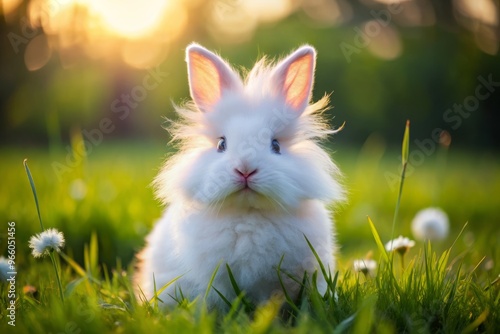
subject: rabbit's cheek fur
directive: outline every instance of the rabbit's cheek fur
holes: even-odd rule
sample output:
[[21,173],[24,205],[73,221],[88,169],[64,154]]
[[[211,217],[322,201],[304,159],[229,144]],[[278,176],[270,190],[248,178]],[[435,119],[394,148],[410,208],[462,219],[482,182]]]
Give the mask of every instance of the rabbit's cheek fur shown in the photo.
[[219,164],[213,165],[209,167],[204,171],[202,176],[194,176],[193,179],[197,182],[193,184],[191,197],[193,200],[208,204],[213,204],[220,201],[234,191],[235,185],[231,177],[231,172],[228,166],[220,163]]

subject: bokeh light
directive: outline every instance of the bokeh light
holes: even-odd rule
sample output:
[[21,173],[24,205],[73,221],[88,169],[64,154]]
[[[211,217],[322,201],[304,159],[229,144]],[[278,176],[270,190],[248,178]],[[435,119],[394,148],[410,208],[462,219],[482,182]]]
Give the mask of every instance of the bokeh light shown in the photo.
[[[133,68],[148,68],[159,64],[166,59],[172,44],[201,29],[206,31],[217,43],[241,44],[251,40],[259,27],[280,21],[298,12],[311,24],[320,27],[328,27],[351,23],[361,26],[370,25],[374,19],[380,19],[372,14],[360,23],[356,21],[355,12],[360,6],[344,0],[312,0],[308,1],[278,0],[273,1],[257,0],[252,1],[236,0],[155,0],[147,1],[131,0],[127,1],[109,0],[30,0],[26,6],[27,16],[33,29],[41,28],[46,37],[33,39],[25,57],[26,65],[29,70],[38,70],[48,63],[54,54],[58,55],[63,66],[70,67],[83,58],[105,59],[114,64],[117,60]],[[362,4],[367,7],[364,14],[388,12],[397,7],[397,15],[389,15],[387,24],[369,48],[373,56],[388,60],[398,58],[403,51],[398,27],[426,27],[436,24],[436,8],[431,0],[396,1],[392,0],[362,0]],[[453,0],[451,6],[455,20],[471,33],[478,48],[491,55],[497,54],[499,47],[499,5],[491,0]],[[8,21],[21,7],[22,0],[2,0],[3,13]]]
[[[92,0],[34,0],[29,3],[28,14],[31,24],[35,27],[41,27],[48,38],[50,48],[59,50],[62,65],[71,66],[78,55],[83,55],[93,58],[106,58],[111,61],[120,59],[132,67],[145,68],[153,66],[161,62],[165,57],[168,43],[177,38],[183,33],[187,25],[186,1],[155,0],[144,2],[136,0],[125,1],[109,0],[104,1]],[[43,52],[44,45],[38,43],[28,51],[33,54],[27,57],[32,61],[38,53]],[[29,69],[37,69],[41,67],[27,64]],[[36,60],[35,65],[39,65],[40,60]]]
[[493,55],[497,54],[499,49],[500,36],[499,23],[499,3],[492,0],[476,0],[472,1],[466,0],[454,0],[453,2],[456,20],[466,28],[473,32],[476,44],[483,52]]
[[[185,47],[194,40],[224,56],[231,62],[247,68],[265,53],[272,58],[281,56],[301,44],[309,43],[318,49],[318,64],[315,82],[315,94],[332,93],[333,115],[345,111],[340,117],[353,127],[352,136],[363,142],[373,131],[393,132],[387,130],[400,123],[403,111],[422,121],[431,118],[435,125],[443,122],[443,112],[454,105],[446,101],[460,101],[473,92],[480,74],[486,78],[498,55],[500,40],[498,0],[453,0],[445,3],[435,0],[198,0],[0,0],[2,15],[6,24],[2,28],[7,37],[1,54],[4,58],[3,79],[3,137],[14,139],[23,128],[37,140],[41,138],[53,141],[68,138],[68,129],[74,126],[91,127],[104,117],[113,116],[112,103],[130,93],[150,69],[159,69],[168,74],[158,90],[148,91],[148,95],[125,121],[117,123],[116,136],[134,134],[141,137],[146,133],[156,139],[163,131],[157,124],[162,116],[172,117],[171,101],[180,102],[189,97],[183,60]],[[479,111],[464,123],[461,136],[453,133],[454,143],[476,142],[491,143],[491,132],[476,129],[493,128],[495,99],[485,101],[485,118]]]

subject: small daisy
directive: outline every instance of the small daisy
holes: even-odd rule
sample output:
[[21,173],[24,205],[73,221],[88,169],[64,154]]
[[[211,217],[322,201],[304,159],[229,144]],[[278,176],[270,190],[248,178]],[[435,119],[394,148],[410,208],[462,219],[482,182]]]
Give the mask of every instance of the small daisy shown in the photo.
[[375,272],[377,267],[377,262],[374,260],[369,259],[366,259],[362,260],[355,260],[353,263],[354,271],[363,273],[365,276],[370,275],[374,275]]
[[35,258],[40,257],[47,255],[50,251],[54,250],[58,252],[64,245],[65,241],[63,233],[53,228],[49,228],[43,232],[34,236],[32,236],[29,242],[29,247],[32,248],[32,254]]
[[429,240],[441,240],[447,237],[449,230],[449,220],[447,215],[444,211],[439,208],[434,208],[430,207],[432,208],[427,208],[420,211],[416,214],[412,222],[412,228],[413,234],[416,239],[424,241]]
[[401,236],[399,236],[399,237],[393,240],[392,240],[385,245],[386,250],[390,252],[395,251],[402,255],[404,255],[408,250],[414,246],[415,246],[415,241],[411,240],[408,238]]
[[414,246],[415,246],[415,241],[411,240],[408,238],[401,236],[399,236],[399,237],[393,240],[392,240],[385,245],[386,250],[390,252],[394,251],[398,253],[400,255],[401,263],[401,267],[404,271],[405,266],[404,263],[404,257],[408,250]]
[[7,279],[11,277],[11,274],[7,274],[14,271],[16,270],[14,269],[12,269],[11,266],[6,258],[2,256],[0,256],[0,282],[7,282]]

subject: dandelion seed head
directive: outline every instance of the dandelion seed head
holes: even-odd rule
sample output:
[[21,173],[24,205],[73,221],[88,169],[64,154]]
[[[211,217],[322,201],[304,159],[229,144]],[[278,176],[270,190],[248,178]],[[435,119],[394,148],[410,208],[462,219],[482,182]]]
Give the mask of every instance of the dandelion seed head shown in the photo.
[[392,251],[396,251],[402,255],[404,255],[408,250],[414,246],[415,246],[415,241],[411,240],[407,237],[399,236],[399,237],[386,243],[385,247],[387,251],[391,252]]
[[54,250],[59,252],[62,247],[64,247],[65,239],[63,233],[54,228],[50,228],[39,234],[32,236],[29,242],[29,247],[32,248],[32,255],[36,258],[49,254],[50,251]]
[[434,208],[430,207],[432,208],[427,208],[420,211],[416,214],[412,222],[412,230],[414,237],[418,240],[424,241],[429,240],[441,240],[447,237],[449,230],[449,220],[447,215],[444,211],[439,208]]

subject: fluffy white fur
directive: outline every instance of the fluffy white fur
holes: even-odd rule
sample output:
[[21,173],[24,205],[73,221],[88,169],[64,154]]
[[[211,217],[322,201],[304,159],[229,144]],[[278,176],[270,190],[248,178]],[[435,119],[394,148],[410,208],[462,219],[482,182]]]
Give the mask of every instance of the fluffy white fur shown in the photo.
[[[244,80],[219,57],[199,45],[193,44],[186,49],[191,95],[194,102],[177,110],[181,119],[172,129],[175,138],[181,145],[179,152],[167,161],[155,181],[158,197],[169,206],[148,237],[146,247],[138,256],[139,266],[135,279],[138,297],[150,299],[154,294],[154,277],[157,291],[173,279],[179,278],[159,295],[165,305],[175,304],[181,290],[184,297],[193,298],[205,294],[208,288],[207,303],[209,307],[224,308],[225,304],[212,287],[207,286],[216,267],[221,264],[212,285],[230,300],[235,297],[225,266],[229,265],[238,284],[255,303],[260,303],[281,290],[276,269],[283,256],[281,269],[301,279],[305,271],[311,273],[318,269],[318,264],[304,237],[308,238],[324,263],[332,273],[335,269],[334,256],[335,249],[333,224],[325,204],[342,199],[342,189],[337,181],[338,171],[326,152],[318,145],[317,141],[332,132],[321,119],[321,113],[328,103],[326,96],[315,104],[308,106],[313,83],[315,60],[315,49],[304,45],[274,67],[263,60],[257,63]],[[286,278],[286,290],[293,296],[299,289],[298,283]],[[216,147],[221,137],[226,138],[226,150],[220,153]],[[273,138],[279,141],[280,155],[270,149]],[[318,286],[325,291],[327,285],[320,274]]]

